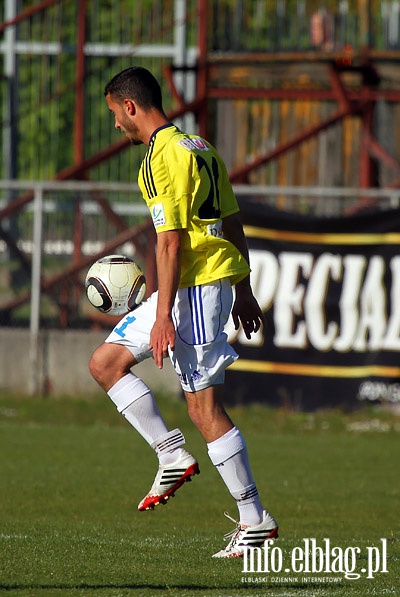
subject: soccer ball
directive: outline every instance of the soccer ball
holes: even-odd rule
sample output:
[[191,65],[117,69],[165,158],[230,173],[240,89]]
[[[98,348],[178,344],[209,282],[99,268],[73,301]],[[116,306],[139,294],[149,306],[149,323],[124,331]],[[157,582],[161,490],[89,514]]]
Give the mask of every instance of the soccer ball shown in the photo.
[[133,311],[143,300],[146,290],[145,276],[137,264],[131,259],[122,255],[108,255],[97,260],[90,268],[86,276],[85,285],[87,296],[92,305],[102,312],[111,315],[123,315],[130,311]]

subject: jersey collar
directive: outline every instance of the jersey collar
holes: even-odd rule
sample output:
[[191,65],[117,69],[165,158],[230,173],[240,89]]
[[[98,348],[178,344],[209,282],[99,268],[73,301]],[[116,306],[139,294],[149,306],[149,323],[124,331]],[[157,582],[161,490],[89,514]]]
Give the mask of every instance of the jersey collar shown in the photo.
[[163,125],[155,130],[152,134],[150,138],[149,145],[153,142],[158,132],[167,128],[168,128],[172,127],[177,128],[172,122],[166,123],[168,124]]

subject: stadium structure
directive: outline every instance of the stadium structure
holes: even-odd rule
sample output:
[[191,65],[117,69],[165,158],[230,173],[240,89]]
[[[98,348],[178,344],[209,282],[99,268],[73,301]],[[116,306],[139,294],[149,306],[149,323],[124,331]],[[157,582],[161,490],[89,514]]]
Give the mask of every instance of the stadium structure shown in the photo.
[[[320,3],[302,0],[171,0],[108,2],[100,0],[3,0],[0,21],[2,136],[0,231],[2,263],[12,266],[5,268],[0,285],[5,288],[0,308],[1,324],[12,324],[32,298],[32,277],[38,293],[45,296],[55,323],[62,327],[73,325],[80,310],[84,273],[94,259],[123,247],[145,266],[150,292],[154,287],[154,232],[143,208],[135,181],[142,153],[128,150],[128,141],[117,138],[102,98],[104,85],[111,76],[126,66],[137,64],[149,67],[161,79],[169,118],[211,140],[220,149],[240,198],[256,194],[283,210],[312,210],[325,215],[344,214],[367,207],[377,208],[397,201],[400,183],[399,126],[400,79],[397,66],[400,55],[400,21],[398,1],[363,0]],[[95,326],[104,323],[100,313],[86,315]],[[34,249],[39,240],[43,253]]]

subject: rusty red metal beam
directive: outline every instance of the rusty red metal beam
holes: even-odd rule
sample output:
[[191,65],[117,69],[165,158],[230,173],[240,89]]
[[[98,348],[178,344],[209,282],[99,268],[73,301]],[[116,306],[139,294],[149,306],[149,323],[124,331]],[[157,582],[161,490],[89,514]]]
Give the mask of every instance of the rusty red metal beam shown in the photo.
[[[70,281],[75,282],[76,275],[85,268],[87,268],[95,261],[101,257],[112,252],[120,246],[127,242],[131,242],[136,246],[139,235],[145,235],[147,240],[148,255],[155,259],[155,252],[154,248],[155,238],[155,233],[153,224],[150,218],[138,227],[128,229],[122,232],[106,243],[103,249],[95,254],[82,257],[79,263],[73,263],[68,266],[50,278],[41,280],[41,291],[48,292],[58,285],[63,286]],[[7,312],[28,302],[30,298],[30,291],[26,291],[7,303],[1,307],[0,312]],[[148,290],[154,289],[155,281],[150,278],[149,272],[146,269]]]
[[[131,146],[129,139],[123,138],[89,157],[78,164],[74,164],[60,171],[54,178],[54,180],[80,180],[84,174],[96,166]],[[8,217],[18,211],[33,199],[35,193],[31,192],[27,192],[17,197],[0,210],[0,222],[3,218]],[[201,105],[201,101],[196,99],[191,102],[168,113],[168,118],[171,120],[177,118],[188,111],[196,112]]]
[[84,89],[85,65],[85,56],[84,52],[86,23],[86,0],[79,0],[78,5],[77,39],[76,46],[76,69],[75,78],[76,82],[75,91],[74,135],[74,163],[78,164],[82,163],[84,156]]
[[[109,221],[113,223],[117,230],[121,232],[128,228],[123,218],[113,210],[109,202],[97,189],[94,189],[89,192],[92,198],[99,206]],[[90,181],[91,180],[82,175],[82,179]]]
[[[133,232],[128,230],[122,218],[115,213],[109,203],[94,190],[92,196],[120,232],[113,240],[107,243],[103,251],[93,256],[78,258],[75,251],[75,258],[72,265],[63,270],[59,275],[42,283],[42,290],[46,292],[50,291],[58,284],[90,264],[98,258],[114,250],[129,239],[133,242],[141,257],[145,259],[146,267],[147,288],[149,293],[156,289],[155,241],[155,231],[150,219],[143,227],[135,228]],[[130,146],[130,142],[124,138],[90,157],[59,172],[56,176],[55,180],[84,179],[87,171]],[[4,207],[0,212],[0,221],[18,211],[31,201],[35,195],[32,191],[18,197]],[[171,120],[178,117],[189,110],[195,112],[199,109],[200,103],[196,98],[193,102],[180,106],[168,115]],[[7,312],[27,302],[30,297],[30,292],[27,292],[1,308],[2,312]],[[67,322],[68,314],[64,306],[60,304],[60,317],[64,326]],[[26,265],[27,260],[22,252],[18,252],[20,261]],[[146,242],[140,243],[139,236],[145,232]],[[75,241],[79,243],[80,239],[76,236]]]
[[208,64],[222,66],[242,65],[248,63],[259,64],[261,69],[264,64],[317,63],[319,64],[335,62],[340,66],[352,68],[362,66],[368,61],[391,62],[396,62],[400,60],[400,50],[380,50],[369,48],[364,48],[360,50],[347,48],[346,49],[334,51],[299,51],[263,52],[259,51],[253,52],[248,51],[240,52],[235,51],[227,52],[214,52],[210,51],[208,54]]
[[[74,162],[78,164],[82,162],[84,158],[84,131],[85,121],[84,106],[85,100],[84,89],[85,67],[85,54],[84,50],[86,33],[86,0],[78,0],[77,13],[77,30],[76,53],[75,82],[75,105],[74,120],[73,143],[73,152]],[[83,226],[83,217],[80,199],[79,197],[75,204],[73,240],[74,240],[74,246],[72,262],[79,264],[82,258]],[[66,324],[68,319],[68,312],[65,312],[64,318]],[[72,290],[76,293],[76,285]]]
[[373,119],[373,112],[374,106],[372,102],[367,102],[363,107],[361,115],[361,137],[359,163],[359,182],[360,188],[369,188],[374,185],[375,173],[374,163],[371,157],[369,141],[372,135]]
[[[129,140],[123,139],[100,151],[78,164],[74,164],[62,170],[55,176],[54,180],[80,180],[83,174],[104,161],[113,155],[115,155],[130,145]],[[0,210],[0,220],[13,214],[18,211],[33,199],[34,195],[33,191],[22,194],[15,198]]]
[[349,92],[345,87],[341,78],[339,69],[333,64],[327,64],[328,75],[333,93],[337,101],[339,106],[343,109],[347,110],[351,109],[351,101],[349,97]]
[[172,65],[163,65],[163,71],[164,77],[169,87],[171,95],[175,100],[178,104],[179,107],[185,107],[185,102],[181,95],[178,91],[175,84],[173,77],[173,69]]
[[367,134],[366,132],[365,138],[370,154],[374,156],[381,161],[388,167],[394,170],[400,171],[400,162],[391,156],[387,151],[377,140],[371,133]]
[[0,24],[0,34],[8,28],[15,25],[51,6],[60,3],[60,0],[44,0],[22,11],[14,18],[4,22]]
[[11,250],[13,255],[18,258],[23,270],[30,276],[31,270],[31,263],[29,259],[24,252],[20,250],[16,243],[15,239],[11,237],[9,233],[0,226],[0,236],[6,243]]
[[[322,89],[308,88],[294,89],[272,88],[243,88],[237,87],[233,88],[221,87],[216,88],[211,88],[208,93],[208,98],[223,99],[282,99],[287,100],[334,101],[338,99],[337,92],[332,89]],[[400,90],[391,89],[373,89],[367,88],[364,92],[363,98],[370,101],[385,100],[391,102],[400,102]],[[353,102],[360,100],[360,91],[346,90],[347,99]]]
[[366,63],[358,68],[362,77],[362,88],[357,91],[346,89],[340,76],[343,68],[329,61],[327,67],[331,90],[284,90],[254,89],[250,90],[234,89],[211,89],[209,95],[213,97],[271,97],[297,100],[303,98],[314,99],[312,94],[318,95],[318,99],[327,99],[336,100],[339,107],[335,113],[326,119],[304,130],[272,150],[230,173],[230,180],[235,183],[247,183],[251,171],[279,157],[349,115],[358,115],[361,119],[362,136],[360,154],[360,186],[364,188],[372,186],[376,177],[376,164],[372,157],[374,153],[389,163],[390,157],[372,137],[372,120],[375,101],[378,97],[382,97],[381,90],[375,89],[372,81],[367,77],[371,70],[371,65]]
[[334,114],[296,135],[291,139],[245,165],[235,170],[230,173],[230,180],[235,183],[246,183],[249,173],[253,170],[280,156],[290,150],[341,120],[355,111],[352,107],[347,109],[339,109]]
[[200,108],[197,114],[197,120],[199,133],[203,138],[208,138],[208,104],[207,99],[209,91],[208,78],[209,71],[208,66],[208,0],[199,0],[198,5],[198,57],[197,64],[198,68],[197,77],[197,97],[200,104]]

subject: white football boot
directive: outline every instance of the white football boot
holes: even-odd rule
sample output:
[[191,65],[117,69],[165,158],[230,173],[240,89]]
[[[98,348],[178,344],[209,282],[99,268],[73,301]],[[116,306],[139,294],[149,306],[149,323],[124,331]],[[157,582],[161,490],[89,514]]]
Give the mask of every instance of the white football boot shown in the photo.
[[213,555],[212,557],[221,558],[236,558],[243,557],[244,547],[261,547],[266,540],[274,538],[278,538],[278,524],[268,512],[264,511],[263,516],[263,520],[260,524],[253,526],[242,525],[225,512],[224,515],[236,524],[236,528],[224,536],[224,540],[230,540],[226,547]]

